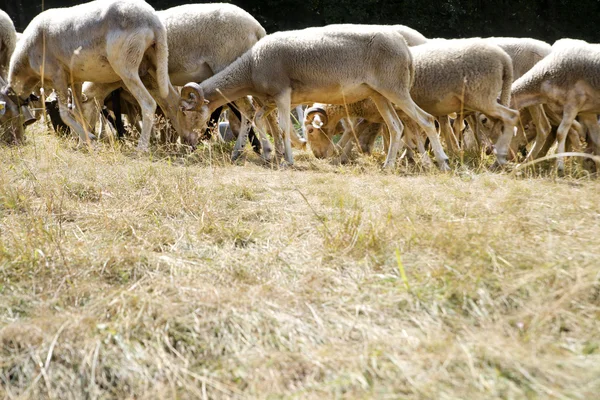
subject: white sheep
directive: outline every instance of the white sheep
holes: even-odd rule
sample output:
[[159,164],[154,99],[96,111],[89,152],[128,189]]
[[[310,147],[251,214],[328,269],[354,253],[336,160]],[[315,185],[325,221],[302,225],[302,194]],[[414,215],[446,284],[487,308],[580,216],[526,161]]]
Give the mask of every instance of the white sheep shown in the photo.
[[[582,116],[586,121],[595,118],[595,114],[600,112],[600,51],[600,45],[590,44],[580,40],[564,39],[555,43],[552,47],[552,52],[513,84],[511,102],[517,109],[542,104],[554,104],[563,108],[562,117],[556,136],[558,143],[557,154],[564,153],[567,135],[578,115]],[[600,154],[600,141],[597,121],[585,124],[593,129],[587,137],[592,142],[595,154]],[[564,159],[560,156],[557,161],[557,167],[559,171],[564,170]]]
[[0,10],[0,77],[6,80],[7,74],[8,73],[10,57],[14,51],[17,41],[17,34],[12,20],[6,12]]
[[[443,117],[453,113],[461,114],[471,112],[481,112],[503,122],[503,133],[499,137],[496,148],[498,163],[504,165],[508,148],[519,113],[507,107],[510,96],[510,88],[512,81],[512,63],[510,57],[499,47],[481,39],[458,39],[456,40],[434,40],[422,45],[411,48],[415,67],[415,79],[410,93],[415,102],[427,112],[435,116]],[[346,115],[346,106],[328,105],[326,109],[326,121],[318,122],[317,126],[323,123],[326,130],[325,136],[332,137],[331,128]],[[368,118],[373,114],[373,105],[368,100],[354,105],[348,105],[348,114]],[[309,143],[313,146],[313,137],[324,134],[308,128]],[[305,125],[313,125],[311,113],[306,112]],[[419,135],[415,135],[417,147],[421,148]],[[449,124],[444,124],[444,129],[449,129]],[[498,94],[501,100],[497,101]]]
[[[179,6],[156,12],[166,29],[169,49],[169,77],[174,86],[182,86],[191,81],[200,82],[221,71],[244,53],[267,33],[257,20],[244,10],[232,4],[215,3],[213,4],[192,4]],[[191,129],[195,120],[178,119],[176,109],[178,96],[174,98],[170,97],[159,104],[171,121],[184,142],[195,146],[198,140],[198,133]],[[84,91],[89,100],[94,99],[99,103],[119,84],[107,85],[94,84],[85,84]],[[97,113],[92,100],[84,104],[84,114],[91,126],[95,126]],[[251,113],[252,108],[248,100],[241,98],[236,104],[246,116]],[[263,154],[271,152],[268,140],[263,140]],[[241,121],[244,125],[239,129],[247,135],[249,127],[247,121]],[[244,141],[243,137],[238,139],[238,143]]]
[[23,98],[39,85],[42,75],[44,80],[43,85],[53,87],[57,92],[61,117],[79,136],[80,142],[88,140],[86,130],[67,106],[68,86],[72,85],[76,109],[80,109],[82,82],[87,81],[106,83],[122,81],[141,106],[143,118],[142,132],[138,145],[139,150],[147,150],[156,106],[156,102],[141,82],[139,69],[154,75],[158,83],[160,98],[175,92],[169,81],[167,68],[168,54],[166,30],[152,7],[142,0],[98,0],[68,8],[49,9],[36,16],[23,33],[10,62],[9,87]]
[[[513,66],[513,82],[523,75],[542,59],[551,53],[551,45],[542,41],[530,38],[496,37],[490,37],[485,40],[497,45],[505,51],[511,58]],[[530,153],[528,157],[535,158],[539,152],[551,128],[543,106],[539,105],[525,109],[521,114],[521,123],[517,125],[517,132],[515,136],[517,140],[512,139],[511,148],[514,154],[518,149],[518,144],[523,144],[523,139],[527,137],[527,133],[523,131],[522,127],[532,121],[535,126],[535,130],[536,144]],[[479,142],[486,140],[492,134],[487,118],[483,115],[479,115],[468,120],[474,129],[470,130],[476,135]]]
[[390,147],[384,166],[393,167],[400,146],[403,126],[394,110],[393,103],[424,129],[429,138],[440,168],[448,169],[447,158],[437,137],[433,118],[414,103],[409,93],[413,75],[412,57],[404,39],[399,33],[390,28],[347,25],[344,26],[312,28],[296,31],[279,32],[266,36],[241,57],[223,71],[200,84],[189,83],[182,90],[180,105],[182,112],[197,111],[203,124],[208,120],[211,112],[226,102],[248,94],[267,102],[267,113],[277,107],[279,122],[284,134],[285,160],[293,165],[290,137],[291,124],[289,117],[291,104],[301,104],[313,101],[338,104],[351,103],[371,97],[392,133]]
[[18,39],[18,35],[16,31],[12,20],[4,11],[0,10],[0,116],[0,127],[1,135],[4,139],[16,142],[21,142],[24,138],[23,125],[27,125],[35,121],[28,107],[24,106],[18,107],[19,99],[8,89],[6,80],[8,75],[10,59],[14,51]]
[[15,27],[10,17],[4,11],[0,10],[0,84],[2,88],[0,92],[0,132],[2,137],[6,137],[11,136],[18,141],[23,138],[23,132],[15,121],[19,118],[19,109],[16,98],[11,98],[6,88],[6,79],[9,67],[9,62],[17,41]]

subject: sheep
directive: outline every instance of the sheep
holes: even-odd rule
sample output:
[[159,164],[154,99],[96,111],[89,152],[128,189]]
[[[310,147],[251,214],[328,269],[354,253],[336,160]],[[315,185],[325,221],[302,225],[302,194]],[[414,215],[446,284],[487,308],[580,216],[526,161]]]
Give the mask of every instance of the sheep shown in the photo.
[[[410,93],[415,102],[427,112],[434,116],[442,117],[454,113],[473,112],[478,111],[494,117],[504,123],[503,134],[499,137],[497,145],[497,160],[499,164],[505,164],[507,151],[519,113],[507,107],[510,95],[510,86],[512,82],[512,63],[510,57],[499,47],[480,39],[458,39],[456,40],[436,40],[411,48],[415,67],[415,79]],[[323,134],[328,137],[332,136],[331,128],[338,120],[346,115],[346,106],[328,105],[326,111],[325,132],[308,132],[308,138],[312,149],[314,137]],[[374,105],[367,100],[357,104],[348,106],[349,115],[373,115]],[[305,124],[312,124],[311,119],[305,119]],[[497,94],[500,94],[501,102],[497,102]],[[417,146],[421,148],[417,134]]]
[[0,10],[0,81],[2,89],[0,92],[0,122],[3,138],[17,141],[21,141],[24,137],[23,129],[17,121],[19,120],[19,108],[17,99],[12,94],[8,93],[6,86],[6,80],[8,72],[10,58],[16,45],[17,39],[16,31],[13,23],[10,17],[4,11]]
[[4,11],[0,10],[0,111],[0,129],[2,138],[10,141],[21,142],[24,138],[24,132],[23,128],[35,121],[29,109],[24,105],[20,107],[17,97],[8,89],[6,80],[8,75],[10,60],[16,46],[18,39],[18,35],[15,29],[12,19]]
[[10,58],[15,48],[17,41],[17,33],[12,20],[5,11],[0,10],[0,75],[5,81],[7,76]]
[[41,85],[50,85],[56,90],[59,101],[60,116],[71,129],[78,134],[81,143],[88,141],[87,129],[79,123],[67,106],[68,86],[72,85],[75,109],[80,110],[82,85],[85,80],[106,83],[122,81],[141,106],[143,118],[143,128],[138,144],[138,150],[147,152],[156,102],[141,82],[140,70],[154,76],[158,85],[160,98],[177,95],[169,80],[168,71],[168,48],[165,28],[151,6],[142,0],[97,0],[68,8],[48,9],[34,18],[24,32],[11,59],[8,82],[10,89],[21,97],[29,93],[39,84],[42,74],[45,81]]
[[[511,105],[521,108],[548,103],[563,107],[562,118],[556,134],[558,143],[557,154],[564,153],[566,140],[569,131],[578,115],[587,120],[594,119],[589,115],[600,112],[600,45],[590,44],[579,40],[563,39],[556,42],[552,47],[552,52],[513,84]],[[597,124],[587,122],[593,128],[588,137],[592,144],[596,155],[600,152]],[[564,159],[560,156],[557,160],[557,169],[562,172],[564,168]]]
[[[523,75],[542,59],[551,53],[551,45],[542,41],[530,38],[494,37],[488,37],[487,41],[496,45],[503,49],[511,58],[513,66],[513,82]],[[540,105],[526,109],[527,112],[521,114],[522,123],[517,126],[517,133],[515,137],[524,138],[526,133],[520,128],[532,120],[536,128],[536,144],[527,158],[535,158],[544,142],[551,128],[550,124],[542,106]],[[480,142],[487,136],[489,137],[492,133],[488,126],[486,116],[480,115],[475,117],[480,121],[476,121],[473,117],[470,120],[473,130]],[[515,147],[511,143],[511,148],[515,153]]]
[[289,116],[291,105],[301,104],[313,101],[341,104],[357,102],[371,96],[391,132],[391,143],[384,166],[390,168],[394,166],[400,143],[403,126],[394,110],[393,103],[424,129],[428,136],[440,168],[448,170],[448,159],[437,137],[433,118],[416,105],[410,96],[409,92],[413,76],[412,56],[403,37],[391,28],[345,25],[336,27],[307,28],[303,30],[274,33],[263,38],[241,57],[223,71],[200,84],[189,83],[182,89],[180,105],[181,112],[196,111],[204,125],[212,112],[227,101],[246,95],[252,95],[266,102],[264,110],[266,115],[277,107],[279,123],[284,135],[284,156],[286,163],[293,164],[290,137],[291,123]]
[[[267,33],[257,20],[244,10],[232,4],[215,3],[213,4],[193,4],[174,7],[156,13],[166,28],[169,51],[169,76],[173,85],[182,86],[191,81],[200,82],[221,71],[244,53]],[[97,98],[101,102],[119,83],[112,85],[92,84],[86,85],[85,92],[89,99]],[[169,98],[166,104],[159,103],[164,112],[174,123],[178,122],[176,106],[178,98]],[[183,131],[175,127],[184,142],[195,146],[198,140],[198,134],[191,130]],[[96,112],[93,101],[84,104],[84,115],[91,125],[95,125]],[[251,111],[249,100],[241,99],[237,104],[247,116]],[[266,150],[269,154],[270,143],[263,141]],[[192,126],[193,121],[183,122],[185,126]],[[242,126],[240,130],[247,131],[247,127]],[[212,120],[219,119],[217,114]],[[235,152],[239,150],[237,144]]]

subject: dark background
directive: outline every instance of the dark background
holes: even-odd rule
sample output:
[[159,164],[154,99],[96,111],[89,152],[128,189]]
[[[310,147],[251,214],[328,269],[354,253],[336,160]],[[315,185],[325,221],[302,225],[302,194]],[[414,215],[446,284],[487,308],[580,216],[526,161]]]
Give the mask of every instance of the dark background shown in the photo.
[[[236,0],[231,2],[251,13],[270,32],[336,23],[404,24],[413,27],[428,37],[444,37],[501,36],[532,37],[544,40],[550,43],[562,37],[578,38],[597,43],[599,38],[597,23],[600,18],[600,0],[525,0],[521,1],[499,0],[492,1],[474,0],[444,0],[438,1],[412,0]],[[18,31],[22,31],[33,17],[45,8],[67,6],[85,2],[74,0],[0,0],[0,8],[6,11],[13,19]],[[148,0],[157,10],[187,3],[181,0]]]

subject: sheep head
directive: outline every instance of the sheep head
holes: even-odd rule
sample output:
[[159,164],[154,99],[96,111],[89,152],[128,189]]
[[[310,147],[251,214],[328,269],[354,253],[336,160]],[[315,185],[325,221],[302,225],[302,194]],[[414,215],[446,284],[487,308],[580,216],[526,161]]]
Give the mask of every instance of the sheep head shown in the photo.
[[36,121],[26,104],[30,99],[23,100],[19,99],[12,89],[8,86],[4,86],[0,91],[0,129],[4,141],[17,142],[23,141],[24,137],[24,127]]
[[313,153],[318,158],[324,158],[328,157],[333,146],[327,127],[328,122],[327,111],[323,108],[318,106],[314,106],[306,109],[303,125],[304,132]]
[[185,85],[181,92],[179,103],[178,119],[181,126],[190,127],[186,131],[190,132],[186,137],[181,137],[185,143],[194,147],[199,142],[199,136],[198,132],[202,132],[206,129],[211,113],[208,106],[209,101],[205,99],[203,89],[196,83],[192,82]]

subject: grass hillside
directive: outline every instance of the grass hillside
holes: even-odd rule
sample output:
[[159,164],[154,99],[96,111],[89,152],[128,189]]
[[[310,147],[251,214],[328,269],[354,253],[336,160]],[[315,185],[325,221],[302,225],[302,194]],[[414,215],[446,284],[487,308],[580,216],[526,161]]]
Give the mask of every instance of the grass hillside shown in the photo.
[[297,166],[281,170],[264,166],[251,154],[237,166],[229,163],[230,146],[208,145],[190,156],[161,152],[139,157],[127,146],[98,145],[94,151],[75,149],[74,141],[47,135],[38,126],[24,147],[0,147],[0,398],[235,398],[592,399],[600,392],[600,183],[576,172],[560,179],[550,172],[493,173],[454,162],[455,172],[443,174],[403,164],[391,174],[380,170],[381,159],[362,157],[351,166],[339,166],[296,151]]

